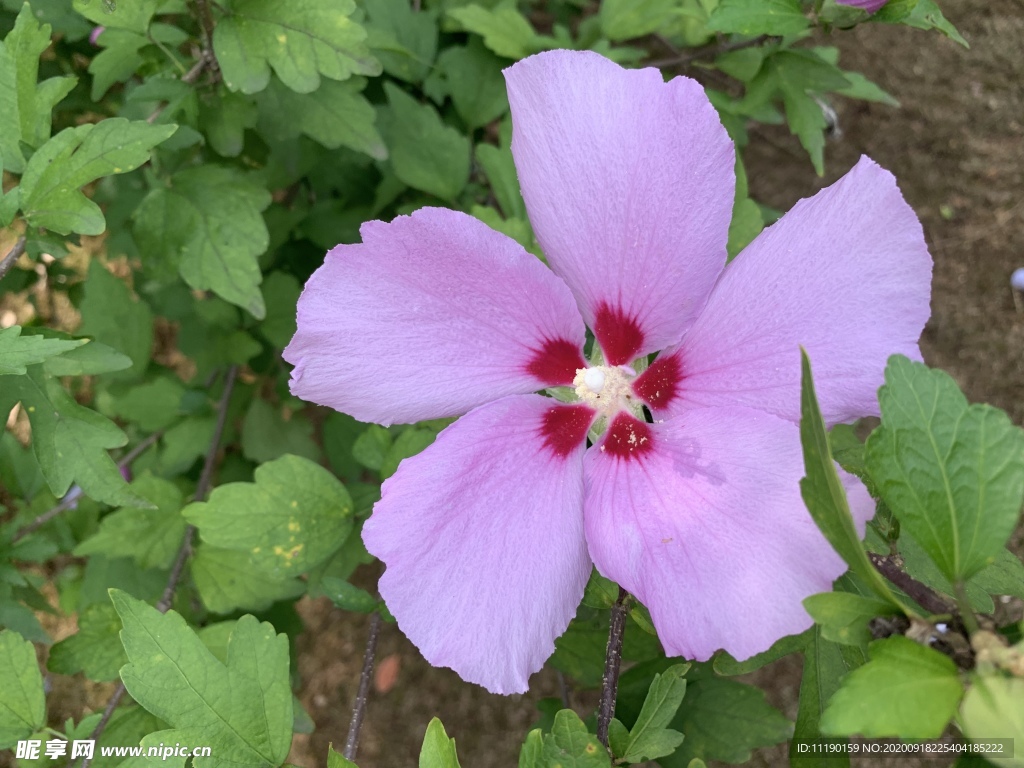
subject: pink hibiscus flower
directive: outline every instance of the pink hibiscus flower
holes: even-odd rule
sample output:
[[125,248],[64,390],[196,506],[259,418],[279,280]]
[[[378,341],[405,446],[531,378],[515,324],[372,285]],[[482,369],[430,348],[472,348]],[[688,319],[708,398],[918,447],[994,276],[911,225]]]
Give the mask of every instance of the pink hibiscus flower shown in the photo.
[[[284,355],[295,366],[291,386],[295,395],[383,425],[464,414],[420,454],[405,461],[387,482],[362,535],[368,550],[387,564],[379,589],[400,627],[430,661],[500,694],[525,691],[575,613],[593,565],[647,605],[667,653],[704,660],[721,647],[743,659],[812,624],[800,601],[827,589],[846,568],[816,528],[799,495],[803,464],[798,432],[801,343],[813,359],[823,412],[831,424],[873,414],[887,356],[897,352],[919,359],[917,341],[929,313],[930,259],[919,223],[889,173],[865,158],[837,184],[800,203],[726,267],[726,242],[734,198],[734,148],[700,85],[682,76],[666,83],[657,69],[627,70],[592,52],[551,51],[528,58],[505,70],[514,126],[513,153],[529,215],[550,269],[512,240],[464,213],[434,208],[362,227],[362,244],[337,246],[307,284],[298,305],[298,331]],[[855,516],[861,528],[874,509],[863,487],[847,477]],[[577,401],[567,404],[534,392],[550,387],[572,387]],[[585,323],[596,337],[594,362],[584,361]],[[656,351],[659,357],[644,372],[634,365]],[[608,425],[588,449],[588,433]]]

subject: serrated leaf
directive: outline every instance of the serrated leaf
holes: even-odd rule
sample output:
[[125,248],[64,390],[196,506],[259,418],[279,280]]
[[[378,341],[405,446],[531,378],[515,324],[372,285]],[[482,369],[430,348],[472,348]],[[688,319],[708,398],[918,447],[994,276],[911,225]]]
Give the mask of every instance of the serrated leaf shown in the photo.
[[78,80],[73,77],[58,77],[38,83],[39,57],[51,44],[51,27],[37,21],[28,2],[22,4],[13,29],[0,44],[0,155],[4,169],[21,174],[25,169],[25,159],[20,142],[36,148],[49,139],[51,131],[51,112],[54,106],[68,94]]
[[454,738],[449,738],[440,720],[435,716],[430,722],[426,730],[419,758],[418,768],[460,768],[456,750]]
[[684,768],[693,758],[739,763],[748,760],[753,749],[781,742],[792,735],[792,723],[768,703],[760,689],[727,679],[705,676],[688,683],[685,699],[671,725],[684,734],[685,740],[677,751],[659,761],[664,768]]
[[809,634],[812,630],[803,633],[785,636],[776,641],[768,650],[751,657],[742,661],[738,661],[725,651],[718,652],[713,659],[713,668],[717,674],[725,676],[734,676],[748,674],[784,657],[801,650],[807,646]]
[[805,351],[801,349],[802,371],[800,432],[806,475],[800,482],[802,497],[813,519],[833,548],[859,577],[881,598],[899,607],[900,605],[885,582],[868,560],[857,532],[830,450],[824,422],[816,396],[809,360]]
[[144,372],[149,362],[154,339],[152,311],[146,303],[133,298],[127,285],[94,259],[90,264],[84,285],[84,295],[80,307],[82,322],[78,332],[90,336],[128,356],[132,363],[129,369],[112,374],[111,378],[118,379],[136,378]]
[[678,3],[674,0],[602,0],[599,15],[601,31],[611,41],[621,41],[640,37],[659,30],[678,13]]
[[502,148],[487,144],[479,144],[476,148],[476,158],[486,175],[496,199],[504,215],[509,218],[527,219],[527,212],[519,187],[517,174],[511,152],[508,147]]
[[[93,77],[90,95],[93,101],[99,101],[114,84],[130,79],[144,62],[139,50],[152,43],[145,35],[124,29],[104,29],[97,42],[104,49],[93,58],[89,65],[88,70]],[[135,3],[124,3],[125,7]]]
[[102,682],[117,679],[120,669],[127,661],[119,636],[121,622],[113,606],[108,604],[94,604],[85,609],[78,617],[78,632],[52,646],[47,663],[48,670],[58,674],[72,675],[82,672],[90,680]]
[[99,25],[106,27],[125,29],[144,34],[148,29],[150,21],[161,0],[122,0],[114,4],[108,3],[103,0],[73,0],[73,8],[85,17]]
[[606,750],[593,734],[589,733],[585,725],[573,710],[562,710],[556,713],[551,733],[545,736],[542,754],[542,766],[560,766],[560,768],[610,768],[611,762]]
[[945,18],[937,4],[932,0],[918,0],[909,13],[899,20],[903,24],[923,30],[937,29],[943,34],[966,48],[970,47],[968,43],[951,23]]
[[786,35],[797,34],[808,28],[810,22],[803,14],[799,0],[722,0],[711,15],[706,27],[708,31],[735,33],[752,36],[765,34],[770,35]]
[[379,471],[382,479],[386,479],[395,473],[401,461],[420,452],[433,443],[436,433],[428,429],[410,428],[402,432],[390,445],[384,455]]
[[626,762],[634,763],[658,758],[671,754],[684,740],[683,734],[667,727],[674,717],[684,697],[687,683],[683,676],[689,668],[689,664],[678,664],[655,676],[636,722],[629,733],[629,738],[620,756]]
[[451,99],[457,113],[470,129],[481,127],[501,117],[508,111],[509,107],[502,70],[507,63],[489,51],[479,40],[474,38],[465,46],[453,46],[445,49],[438,58],[437,69],[442,81],[442,89]]
[[33,645],[11,630],[0,631],[0,749],[12,748],[16,742],[40,730],[46,723],[46,709],[43,682]]
[[833,735],[847,735],[860,734],[869,738],[896,736],[907,739],[928,739],[940,736],[955,712],[964,691],[954,662],[937,651],[918,644],[908,638],[898,635],[873,642],[869,647],[870,661],[847,676],[822,715],[820,726],[823,733]]
[[39,336],[21,336],[21,326],[15,325],[5,329],[0,329],[0,375],[24,375],[27,371],[26,366],[42,363],[48,359],[65,353],[87,343],[87,340],[72,340],[50,339]]
[[260,92],[269,85],[271,68],[286,86],[300,93],[311,93],[321,85],[321,75],[334,80],[344,80],[355,74],[375,76],[381,73],[381,66],[371,55],[366,43],[366,31],[350,18],[357,7],[352,0],[290,0],[286,4],[275,0],[234,0],[228,4],[228,14],[219,20],[214,31],[214,51],[229,90],[250,94]]
[[104,517],[97,532],[77,546],[74,551],[79,556],[101,554],[109,558],[130,557],[143,569],[170,567],[181,545],[186,523],[180,512],[184,503],[183,495],[176,485],[167,480],[146,474],[134,480],[130,487],[140,497],[150,502],[156,508],[147,510],[133,507],[124,507]]
[[154,432],[169,426],[175,422],[181,415],[182,400],[185,395],[185,388],[176,377],[161,376],[134,387],[115,398],[111,408],[112,412],[120,418],[136,424],[145,432]]
[[353,528],[352,501],[345,487],[324,468],[306,459],[286,454],[277,460],[265,463],[256,469],[254,483],[231,483],[215,488],[207,502],[191,504],[183,513],[187,520],[198,527],[202,540],[214,546],[245,553],[259,570],[278,580],[305,572],[326,560],[339,548]]
[[375,424],[371,424],[357,437],[352,446],[352,456],[360,464],[369,469],[377,471],[381,469],[392,442],[391,434],[385,428]]
[[475,3],[449,10],[447,15],[456,21],[466,30],[480,35],[488,48],[500,56],[512,59],[523,58],[537,51],[537,35],[527,19],[517,8],[515,2],[503,2],[494,8],[487,8]]
[[448,201],[454,201],[469,180],[471,145],[467,137],[442,122],[435,109],[428,104],[421,103],[392,83],[386,83],[384,87],[390,108],[381,111],[381,129],[390,148],[390,163],[397,177],[409,186]]
[[132,492],[106,450],[123,446],[128,439],[117,426],[102,415],[80,405],[55,381],[46,377],[39,367],[32,367],[28,374],[5,381],[5,395],[23,403],[32,427],[33,448],[41,469],[53,494],[58,497],[65,496],[74,481],[92,499],[115,505],[136,504],[145,507],[149,504]]
[[248,552],[220,548],[204,544],[199,546],[190,561],[190,569],[201,599],[206,608],[215,613],[228,613],[238,609],[256,611],[266,609],[275,602],[296,597],[305,591],[303,582],[296,579],[275,579],[252,563]]
[[262,289],[267,309],[266,317],[260,325],[260,333],[277,348],[283,349],[294,335],[297,327],[295,306],[301,293],[301,287],[298,281],[293,275],[280,271],[275,271],[266,276],[262,284]]
[[212,148],[219,154],[225,157],[237,157],[243,150],[245,129],[255,127],[258,114],[258,108],[254,100],[243,94],[234,93],[222,87],[206,96],[199,104],[199,118],[201,130]]
[[305,134],[330,150],[345,146],[380,160],[386,159],[389,153],[374,124],[376,115],[374,108],[361,93],[367,82],[362,78],[353,78],[343,82],[325,80],[316,92],[309,94],[296,93],[275,80],[258,96],[259,115],[257,127],[262,134],[275,140],[282,141]]
[[262,276],[257,259],[269,246],[269,235],[261,213],[271,202],[269,190],[250,176],[232,168],[206,165],[183,170],[171,177],[170,186],[156,189],[149,193],[135,212],[133,231],[141,249],[150,255],[175,265],[183,278],[193,289],[213,291],[224,299],[245,309],[258,319],[265,317],[265,306],[259,287]]
[[866,646],[872,638],[868,625],[872,618],[893,614],[895,610],[891,603],[847,592],[830,592],[808,596],[803,602],[805,608],[821,629],[821,636],[826,640],[847,645]]
[[392,76],[409,82],[418,83],[429,73],[437,53],[439,31],[435,12],[424,9],[414,10],[411,4],[405,0],[363,0],[369,19],[369,42],[385,71]]
[[332,576],[325,576],[320,583],[323,592],[335,605],[343,610],[366,614],[372,612],[381,606],[381,601],[366,591],[342,579]]
[[75,233],[91,235],[102,234],[107,226],[100,207],[82,193],[81,187],[102,177],[131,171],[149,160],[151,149],[171,136],[178,128],[174,125],[151,125],[144,121],[132,121],[122,118],[110,118],[100,122],[65,129],[45,143],[27,163],[21,182],[21,206],[26,219],[30,224],[65,234]]
[[302,413],[293,414],[287,421],[282,414],[280,409],[259,398],[254,398],[251,402],[242,425],[242,447],[243,455],[256,462],[267,462],[278,458],[286,454],[291,454],[315,461],[320,459],[320,449],[313,437],[314,426]]
[[275,768],[285,761],[291,743],[293,714],[289,675],[289,654],[287,637],[249,615],[238,620],[229,641],[227,665],[217,660],[175,611],[161,614],[152,607],[114,589],[110,595],[124,626],[121,636],[130,663],[121,670],[121,678],[132,697],[153,714],[171,725],[174,730],[157,732],[143,739],[143,746],[162,741],[209,745],[213,756],[192,758],[196,768],[212,768],[226,765],[259,768]]
[[[82,340],[88,342],[57,357],[51,357],[43,363],[44,372],[52,376],[78,376],[120,372],[131,368],[133,364],[131,358],[107,345],[94,340]],[[42,332],[46,338],[62,338],[70,340],[68,335],[46,329]]]
[[891,357],[886,369],[886,383],[878,393],[883,417],[882,424],[867,440],[867,460],[871,474],[890,509],[951,582],[967,579],[995,560],[1016,525],[1024,497],[1024,431],[1012,424],[1004,412],[987,405],[969,405],[951,376],[900,356]]

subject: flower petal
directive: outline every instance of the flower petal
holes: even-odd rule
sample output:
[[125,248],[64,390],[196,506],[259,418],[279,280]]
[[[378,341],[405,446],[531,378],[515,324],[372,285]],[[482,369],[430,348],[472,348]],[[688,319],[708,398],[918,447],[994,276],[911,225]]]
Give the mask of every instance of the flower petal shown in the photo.
[[565,631],[583,595],[591,566],[583,534],[582,501],[582,460],[585,438],[595,413],[588,406],[560,404],[550,398],[528,395],[508,397],[472,411],[444,430],[428,449],[402,463],[395,475],[383,484],[382,498],[362,530],[366,548],[388,566],[378,585],[381,593],[402,630],[432,665],[450,667],[464,678],[499,694],[527,691],[529,675],[539,670],[554,650],[554,639]]
[[337,409],[362,420],[388,424],[457,415],[477,405],[511,394],[531,392],[550,385],[571,383],[577,369],[584,365],[581,353],[585,329],[571,294],[564,283],[514,241],[466,214],[439,208],[425,208],[387,223],[375,221],[362,225],[362,244],[337,246],[305,286],[298,305],[298,330],[283,355],[294,367],[290,390],[301,398]]
[[825,420],[830,424],[878,414],[877,393],[888,357],[896,352],[920,360],[917,342],[928,318],[932,261],[917,217],[904,200],[892,175],[865,157],[837,183],[802,202],[761,235],[725,269],[702,314],[677,351],[664,353],[635,384],[636,392],[658,410],[677,415],[692,407],[745,405],[798,422],[800,403],[800,344],[806,348],[814,367],[816,386]]
[[505,71],[514,127],[512,148],[523,194],[533,227],[551,266],[571,287],[610,364],[629,363],[636,355],[658,350],[678,341],[700,310],[726,259],[726,244],[734,197],[734,147],[698,82],[680,76],[666,84],[657,69],[627,70],[593,52],[551,51],[524,59]]
[[[584,460],[586,481],[585,520],[589,550],[599,571],[638,597],[649,608],[666,653],[704,661],[721,647],[740,660],[762,651],[782,636],[802,631],[813,623],[801,604],[806,596],[831,589],[832,582],[847,569],[816,527],[800,496],[799,481],[804,473],[798,427],[766,413],[744,408],[697,409],[662,423],[650,424],[650,450],[629,454],[592,448]],[[855,508],[860,532],[870,514],[857,494]]]

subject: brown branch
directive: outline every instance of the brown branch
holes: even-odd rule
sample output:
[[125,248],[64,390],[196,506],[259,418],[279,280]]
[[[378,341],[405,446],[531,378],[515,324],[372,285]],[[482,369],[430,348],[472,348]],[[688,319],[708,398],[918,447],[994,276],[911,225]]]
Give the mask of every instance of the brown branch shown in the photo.
[[[40,515],[17,531],[11,539],[11,543],[16,542],[38,529],[74,505],[80,497],[80,493],[72,496],[69,492],[60,503]],[[123,469],[129,465],[150,447],[163,435],[165,431],[161,430],[148,436],[116,462],[119,469]]]
[[626,612],[626,601],[630,595],[620,586],[618,597],[611,609],[609,636],[606,648],[605,661],[597,723],[597,738],[607,749],[609,726],[614,714],[620,668]]
[[[204,48],[200,53],[199,57],[187,73],[181,77],[181,81],[185,83],[191,84],[197,81],[200,76],[207,67],[216,65],[212,52]],[[162,103],[147,117],[146,122],[152,124],[159,118],[167,107],[167,103]]]
[[343,755],[348,760],[355,760],[358,746],[359,733],[366,709],[376,649],[382,624],[382,620],[379,611],[374,611],[371,618],[368,640],[364,654],[363,664],[356,698],[351,718]]
[[25,252],[27,240],[26,235],[21,235],[9,253],[0,260],[0,280],[4,277],[21,255]]
[[666,67],[684,68],[697,61],[710,60],[722,54],[759,46],[768,43],[774,44],[782,40],[781,36],[761,35],[753,39],[708,45],[688,53],[679,52],[675,55],[668,58],[646,62],[647,66],[659,68]]
[[947,614],[955,612],[955,607],[951,601],[915,579],[902,570],[892,556],[884,556],[877,553],[868,552],[868,557],[877,571],[905,593],[921,607],[933,614]]
[[[210,490],[217,457],[226,423],[228,407],[233,390],[239,366],[235,365],[228,369],[223,391],[218,406],[218,415],[215,428],[194,496],[194,501],[204,501]],[[192,551],[192,546],[196,529],[189,524],[184,534],[182,542],[169,575],[161,598],[156,607],[162,613],[166,613],[170,608],[178,585],[183,575],[185,565]],[[92,741],[98,741],[126,690],[123,681],[119,683],[104,710],[103,716],[89,737]],[[84,758],[80,768],[88,768],[91,758]]]

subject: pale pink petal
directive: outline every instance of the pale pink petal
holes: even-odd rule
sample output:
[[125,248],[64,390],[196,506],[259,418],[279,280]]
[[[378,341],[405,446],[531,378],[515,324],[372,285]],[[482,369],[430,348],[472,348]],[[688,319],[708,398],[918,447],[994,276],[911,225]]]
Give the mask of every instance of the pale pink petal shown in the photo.
[[[649,608],[666,653],[704,661],[721,647],[740,660],[764,650],[782,636],[802,631],[813,623],[801,604],[804,597],[827,590],[847,568],[819,532],[802,501],[798,482],[804,473],[798,426],[768,414],[745,408],[696,409],[663,423],[645,424],[620,417],[628,426],[609,430],[607,440],[588,450],[584,463],[586,480],[585,519],[589,550],[599,571],[638,597]],[[860,496],[855,496],[858,525],[862,532],[866,513]]]
[[877,393],[888,357],[896,352],[920,360],[918,340],[928,317],[932,263],[918,218],[902,197],[893,176],[865,156],[842,180],[799,204],[754,241],[725,270],[700,317],[677,350],[665,352],[635,384],[636,392],[658,411],[676,415],[696,406],[747,405],[796,422],[800,418],[800,344],[806,348],[814,368],[815,382],[825,420],[830,424],[878,414]]
[[726,259],[726,244],[734,196],[734,147],[699,83],[680,76],[666,84],[657,69],[627,70],[595,53],[559,50],[542,53],[522,60],[505,71],[514,127],[512,148],[527,209],[539,241],[553,269],[567,281],[611,364],[620,364],[678,341],[700,310]]
[[284,352],[284,358],[294,365],[290,390],[297,396],[352,415],[359,420],[388,424],[451,416],[506,395],[536,391],[544,386],[569,384],[583,361],[581,353],[585,329],[571,294],[563,282],[519,244],[467,214],[439,208],[425,208],[387,223],[372,221],[361,226],[362,244],[336,246],[306,285],[298,304],[298,331]]
[[444,430],[428,449],[402,463],[396,473],[382,485],[382,498],[362,531],[367,549],[387,565],[378,587],[399,626],[432,665],[450,667],[468,681],[477,683],[496,693],[526,692],[529,675],[539,670],[554,650],[554,639],[565,631],[580,601],[591,569],[583,532],[582,499],[582,460],[585,438],[595,412],[584,405],[565,405],[539,395],[511,396],[472,411]]

